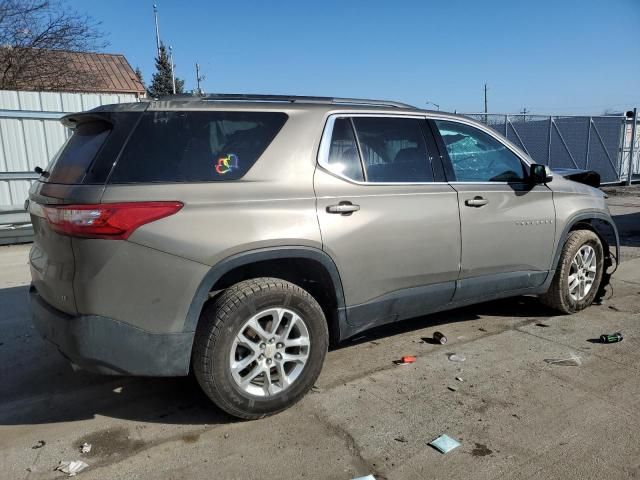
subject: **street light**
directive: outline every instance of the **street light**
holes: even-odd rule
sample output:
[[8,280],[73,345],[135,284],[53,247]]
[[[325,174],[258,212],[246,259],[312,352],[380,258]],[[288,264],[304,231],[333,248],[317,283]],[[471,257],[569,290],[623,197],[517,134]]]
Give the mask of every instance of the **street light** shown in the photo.
[[426,105],[432,105],[436,107],[439,112],[440,109],[440,105],[437,104],[428,100],[426,101]]

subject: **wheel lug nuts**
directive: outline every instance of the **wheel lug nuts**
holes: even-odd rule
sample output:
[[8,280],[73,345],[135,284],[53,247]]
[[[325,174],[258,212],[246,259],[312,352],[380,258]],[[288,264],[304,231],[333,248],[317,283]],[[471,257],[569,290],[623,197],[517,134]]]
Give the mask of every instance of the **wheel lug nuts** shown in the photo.
[[266,344],[265,343],[261,343],[260,346],[261,349],[265,349],[266,348]]
[[272,337],[269,341],[270,344],[274,343],[275,341],[274,337],[273,339]]
[[258,358],[259,360],[263,360],[265,357],[262,353]]
[[277,349],[283,348],[284,344],[282,343],[277,343],[276,347],[279,348]]
[[266,360],[266,362],[269,366],[272,362],[272,361],[270,358]]
[[282,359],[282,355],[280,353],[276,353],[275,357],[277,360],[281,360]]

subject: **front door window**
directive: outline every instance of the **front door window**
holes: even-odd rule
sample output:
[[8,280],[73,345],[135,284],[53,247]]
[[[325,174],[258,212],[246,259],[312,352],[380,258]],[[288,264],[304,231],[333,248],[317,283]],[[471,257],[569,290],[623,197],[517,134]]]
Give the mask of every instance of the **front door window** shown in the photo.
[[503,144],[488,134],[474,127],[460,123],[436,120],[436,124],[444,142],[456,176],[456,181],[463,182],[524,182],[526,174],[520,159]]

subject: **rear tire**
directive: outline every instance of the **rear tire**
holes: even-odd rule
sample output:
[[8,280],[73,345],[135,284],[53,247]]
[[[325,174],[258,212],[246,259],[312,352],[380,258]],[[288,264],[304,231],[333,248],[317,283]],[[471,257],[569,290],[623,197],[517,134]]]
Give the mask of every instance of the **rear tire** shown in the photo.
[[192,359],[195,375],[203,390],[214,403],[229,414],[244,419],[257,419],[285,410],[297,402],[310,390],[320,373],[328,347],[328,328],[322,309],[315,299],[307,292],[294,284],[275,278],[258,278],[241,282],[229,288],[205,306],[197,328]]
[[591,305],[597,294],[602,279],[604,267],[604,257],[602,243],[596,234],[589,230],[578,230],[571,232],[563,248],[557,269],[548,292],[540,297],[543,303],[565,314],[575,313]]

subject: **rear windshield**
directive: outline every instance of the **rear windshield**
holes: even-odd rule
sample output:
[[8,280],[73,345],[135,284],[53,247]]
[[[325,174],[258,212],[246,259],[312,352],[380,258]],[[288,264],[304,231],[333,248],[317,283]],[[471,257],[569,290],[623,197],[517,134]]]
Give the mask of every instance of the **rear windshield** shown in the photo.
[[111,131],[111,125],[104,121],[91,121],[82,123],[75,128],[72,135],[46,169],[49,173],[49,177],[43,177],[43,180],[53,183],[75,184],[82,183],[86,173]]
[[172,182],[202,182],[236,180],[242,177],[263,153],[285,123],[287,115],[280,112],[229,112],[189,111],[185,112],[149,112],[145,113],[116,164],[109,182],[115,183]]

